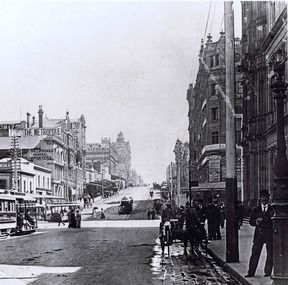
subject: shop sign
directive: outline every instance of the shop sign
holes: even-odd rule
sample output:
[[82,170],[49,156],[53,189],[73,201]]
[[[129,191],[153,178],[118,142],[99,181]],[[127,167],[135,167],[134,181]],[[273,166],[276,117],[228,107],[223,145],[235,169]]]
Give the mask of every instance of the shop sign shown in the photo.
[[61,128],[31,128],[29,129],[25,129],[24,131],[24,135],[27,136],[39,136],[43,135],[56,136],[60,136],[61,134]]
[[43,150],[31,149],[27,155],[28,158],[34,160],[53,160],[53,150],[51,149],[41,149]]
[[0,164],[0,168],[3,169],[10,169],[11,167],[11,162],[10,161],[8,162],[1,162]]
[[220,180],[220,160],[218,159],[216,160],[212,159],[214,160],[209,160],[209,182],[219,182]]

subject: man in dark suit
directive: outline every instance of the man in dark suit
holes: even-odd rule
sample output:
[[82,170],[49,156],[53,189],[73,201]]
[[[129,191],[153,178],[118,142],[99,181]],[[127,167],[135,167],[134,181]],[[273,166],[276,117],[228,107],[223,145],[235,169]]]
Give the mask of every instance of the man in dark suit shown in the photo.
[[273,224],[271,219],[274,214],[274,211],[271,205],[268,204],[269,199],[270,195],[268,190],[264,189],[260,191],[260,202],[258,207],[253,208],[253,209],[249,222],[251,226],[256,226],[254,234],[252,252],[249,263],[248,274],[244,277],[250,277],[254,276],[257,268],[263,245],[266,244],[267,256],[265,265],[264,270],[265,277],[270,276],[272,272],[273,264]]
[[200,222],[200,229],[202,237],[202,239],[207,239],[207,235],[205,227],[205,222],[207,218],[208,210],[207,212],[207,207],[203,205],[203,199],[199,199],[198,203],[199,204],[195,206]]
[[207,216],[208,226],[208,239],[210,240],[215,239],[213,240],[220,239],[221,239],[220,226],[221,219],[221,215],[220,211],[217,207],[217,206],[212,203],[212,199],[210,198],[208,198]]

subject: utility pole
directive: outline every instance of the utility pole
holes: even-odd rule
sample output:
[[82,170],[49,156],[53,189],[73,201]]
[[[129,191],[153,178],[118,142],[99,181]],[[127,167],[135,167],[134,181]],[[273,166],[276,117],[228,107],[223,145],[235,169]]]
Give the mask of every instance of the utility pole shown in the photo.
[[182,144],[180,140],[178,139],[177,139],[174,151],[175,152],[175,156],[177,169],[177,192],[176,190],[177,196],[177,203],[175,203],[179,206],[180,187],[181,183],[181,171],[180,166],[181,168],[182,152]]
[[104,198],[104,180],[103,182],[104,176],[104,172],[103,163],[101,163],[100,167],[101,165],[101,193],[102,191],[101,195],[102,193],[102,198]]
[[234,18],[233,1],[224,1],[225,19],[225,60],[226,82],[226,98],[225,96],[226,104],[226,210],[229,215],[227,215],[226,230],[226,262],[239,262],[238,235],[238,228],[236,215],[237,197],[237,186],[236,163],[236,143],[235,108],[235,82],[234,37]]
[[19,148],[19,141],[17,136],[13,136],[11,139],[11,148],[10,152],[11,156],[11,165],[13,172],[12,177],[12,181],[13,187],[12,187],[14,191],[18,192],[19,188],[19,185],[18,185],[20,177],[21,164],[21,160],[20,155],[21,157],[21,152]]
[[173,194],[173,174],[172,161],[170,164],[170,168],[169,175],[171,180],[169,181],[171,181],[170,184],[170,200],[172,200]]

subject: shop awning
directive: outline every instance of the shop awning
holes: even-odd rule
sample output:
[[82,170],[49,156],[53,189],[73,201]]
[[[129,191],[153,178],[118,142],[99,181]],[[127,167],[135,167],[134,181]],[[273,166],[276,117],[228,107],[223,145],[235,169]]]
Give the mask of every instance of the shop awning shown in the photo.
[[25,201],[36,201],[36,199],[32,196],[28,194],[29,195],[11,195],[13,196],[17,199],[23,199]]
[[49,195],[34,194],[32,194],[33,197],[37,199],[39,198],[48,199],[66,199],[63,197],[61,197]]

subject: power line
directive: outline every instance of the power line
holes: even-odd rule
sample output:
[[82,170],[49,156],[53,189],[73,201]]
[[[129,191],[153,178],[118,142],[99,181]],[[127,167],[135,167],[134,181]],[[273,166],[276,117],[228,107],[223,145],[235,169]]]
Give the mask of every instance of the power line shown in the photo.
[[205,30],[204,35],[204,40],[206,38],[206,34],[209,20],[211,7],[212,2],[210,1],[208,13],[207,17]]

